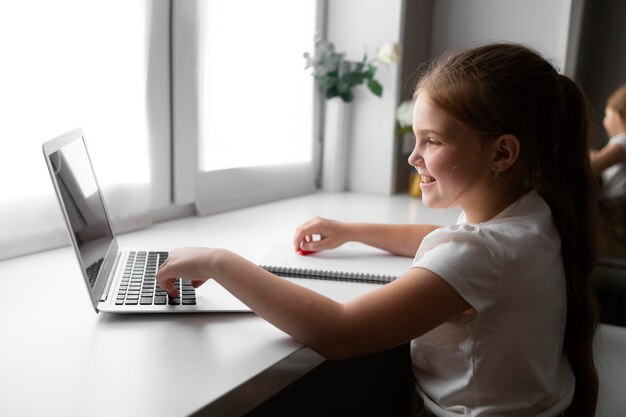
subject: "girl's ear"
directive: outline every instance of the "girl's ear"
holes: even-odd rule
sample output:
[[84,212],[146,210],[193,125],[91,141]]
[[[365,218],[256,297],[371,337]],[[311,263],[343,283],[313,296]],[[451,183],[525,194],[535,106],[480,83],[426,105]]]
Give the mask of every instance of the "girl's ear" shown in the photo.
[[520,152],[520,141],[515,135],[509,134],[504,134],[497,138],[493,144],[492,169],[493,172],[501,173],[511,167],[518,160]]

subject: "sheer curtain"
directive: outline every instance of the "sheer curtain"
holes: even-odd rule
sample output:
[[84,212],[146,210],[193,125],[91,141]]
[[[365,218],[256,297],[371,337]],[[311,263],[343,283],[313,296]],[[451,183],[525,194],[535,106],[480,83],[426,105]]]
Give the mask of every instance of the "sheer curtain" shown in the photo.
[[0,43],[4,62],[0,67],[0,141],[3,149],[0,170],[0,259],[67,244],[69,240],[40,148],[44,141],[78,127],[83,129],[98,179],[105,195],[116,233],[150,224],[151,192],[151,155],[147,122],[147,72],[151,0],[28,0],[4,2],[0,19]]

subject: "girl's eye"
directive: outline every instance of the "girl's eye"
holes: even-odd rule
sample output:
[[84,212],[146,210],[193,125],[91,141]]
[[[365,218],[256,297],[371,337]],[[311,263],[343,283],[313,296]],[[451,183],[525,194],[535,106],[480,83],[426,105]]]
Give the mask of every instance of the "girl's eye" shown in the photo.
[[433,147],[437,146],[441,144],[438,140],[431,137],[422,137],[424,138],[419,138],[416,142],[418,146],[425,147]]

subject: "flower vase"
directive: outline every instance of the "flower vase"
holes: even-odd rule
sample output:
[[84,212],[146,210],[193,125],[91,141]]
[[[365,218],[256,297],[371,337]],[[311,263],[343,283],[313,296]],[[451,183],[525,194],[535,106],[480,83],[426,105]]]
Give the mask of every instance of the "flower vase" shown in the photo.
[[332,99],[326,100],[324,126],[322,168],[322,190],[329,192],[341,192],[347,190],[348,160],[349,162],[350,105],[337,97]]

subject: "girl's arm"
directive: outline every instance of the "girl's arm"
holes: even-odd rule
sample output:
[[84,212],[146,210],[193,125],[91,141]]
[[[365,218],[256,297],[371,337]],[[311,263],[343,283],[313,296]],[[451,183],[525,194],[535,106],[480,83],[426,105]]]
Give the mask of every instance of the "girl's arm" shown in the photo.
[[339,303],[291,282],[277,277],[232,252],[222,249],[187,248],[173,251],[157,273],[157,283],[173,296],[178,293],[171,283],[175,276],[191,280],[196,287],[211,277],[247,305],[257,314],[327,358],[338,359],[365,354],[397,346],[423,334],[433,328],[467,310],[470,306],[451,286],[432,272],[418,268],[413,268],[393,282],[344,304]]
[[597,175],[607,168],[615,164],[626,161],[626,151],[623,146],[617,143],[605,145],[602,149],[595,151],[590,151],[590,160],[593,173]]
[[[293,241],[295,250],[302,249],[308,251],[318,251],[337,247],[349,241],[356,241],[385,250],[396,255],[414,257],[423,238],[429,233],[440,227],[433,225],[411,224],[404,225],[359,223],[345,223],[317,217],[300,226],[296,231]],[[314,239],[313,235],[319,235],[319,240]]]

